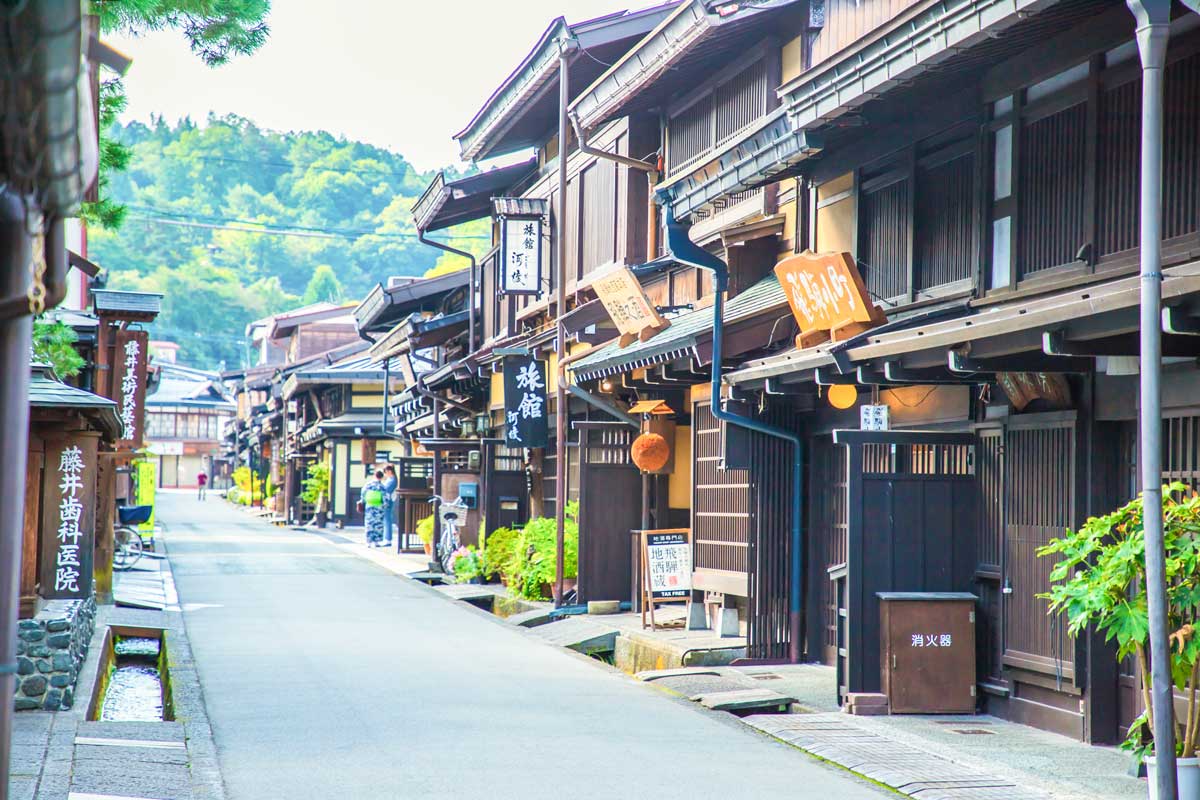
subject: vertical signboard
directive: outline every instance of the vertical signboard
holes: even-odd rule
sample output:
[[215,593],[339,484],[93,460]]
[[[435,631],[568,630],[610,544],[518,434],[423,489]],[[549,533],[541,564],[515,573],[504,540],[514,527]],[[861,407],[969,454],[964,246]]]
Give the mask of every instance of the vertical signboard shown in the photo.
[[144,408],[148,362],[148,332],[124,329],[117,331],[114,338],[115,342],[111,399],[117,403],[117,410],[122,426],[121,438],[118,444],[118,449],[136,449],[141,447],[143,442],[145,412]]
[[643,288],[629,268],[622,265],[596,278],[593,283],[593,289],[621,335],[618,346],[624,347],[638,340],[645,341],[670,325],[669,321],[663,318],[649,301]]
[[507,217],[502,220],[501,235],[501,291],[506,294],[537,295],[541,293],[542,274],[541,251],[541,234],[542,222],[540,218],[527,218]]
[[655,610],[658,604],[676,602],[691,602],[692,578],[691,546],[688,528],[678,529],[641,530],[642,616],[642,627],[646,628],[648,615],[650,629],[657,629]]
[[548,442],[545,364],[531,356],[507,357],[504,363],[505,443],[511,447],[525,448],[544,447]]
[[45,447],[41,549],[40,594],[47,599],[72,599],[89,597],[92,591],[97,470],[98,434],[77,434],[59,439],[47,439]]

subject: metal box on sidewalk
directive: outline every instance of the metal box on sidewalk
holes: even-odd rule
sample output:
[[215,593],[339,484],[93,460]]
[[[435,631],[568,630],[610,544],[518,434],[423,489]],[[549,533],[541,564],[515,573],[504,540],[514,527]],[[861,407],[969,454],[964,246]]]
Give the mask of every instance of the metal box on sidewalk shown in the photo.
[[882,592],[877,594],[880,603],[881,665],[882,691],[888,696],[891,713],[975,713],[976,707],[975,594],[954,592]]

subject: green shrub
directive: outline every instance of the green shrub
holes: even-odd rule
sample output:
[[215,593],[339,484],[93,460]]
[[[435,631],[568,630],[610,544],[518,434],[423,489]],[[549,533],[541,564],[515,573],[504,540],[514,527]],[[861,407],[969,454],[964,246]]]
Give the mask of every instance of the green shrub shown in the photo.
[[242,490],[235,485],[235,486],[229,488],[226,493],[226,499],[230,502],[237,504],[240,504],[240,497]]
[[521,531],[505,527],[496,530],[486,537],[484,549],[489,567],[503,576],[506,582],[513,581],[517,570],[516,550]]
[[[509,579],[509,587],[521,597],[533,600],[547,599],[546,588],[555,582],[557,561],[557,526],[555,518],[540,517],[529,520],[522,530],[515,548],[516,569]],[[564,578],[575,579],[578,574],[578,547],[579,543],[578,514],[578,502],[567,503],[564,512]]]
[[472,544],[455,551],[451,559],[451,568],[457,583],[467,583],[473,579],[487,574],[488,568],[484,552],[476,549]]
[[331,470],[329,465],[324,462],[317,462],[308,466],[303,484],[303,490],[300,496],[303,502],[317,505],[320,511],[325,499],[329,494]]

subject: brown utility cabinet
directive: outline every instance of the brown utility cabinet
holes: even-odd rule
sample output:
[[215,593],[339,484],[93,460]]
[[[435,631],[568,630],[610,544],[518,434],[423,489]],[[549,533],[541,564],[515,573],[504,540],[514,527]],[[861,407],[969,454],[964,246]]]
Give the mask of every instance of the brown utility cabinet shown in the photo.
[[888,696],[891,713],[944,713],[968,714],[976,711],[976,667],[975,626],[977,597],[971,593],[949,592],[879,592],[877,596],[880,604],[881,664],[882,692]]

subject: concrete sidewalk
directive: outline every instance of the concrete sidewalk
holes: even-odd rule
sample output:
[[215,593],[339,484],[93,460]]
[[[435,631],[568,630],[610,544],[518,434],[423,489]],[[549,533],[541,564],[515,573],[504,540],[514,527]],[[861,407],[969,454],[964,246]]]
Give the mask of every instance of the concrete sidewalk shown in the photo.
[[[225,796],[211,731],[181,610],[177,604],[168,561],[145,558],[130,573],[116,574],[118,594],[123,583],[141,597],[156,584],[162,590],[149,592],[167,600],[163,610],[102,606],[98,609],[94,634],[76,686],[76,703],[69,711],[18,711],[14,720],[12,768],[9,783],[11,800],[78,800],[101,797],[118,797],[133,800],[223,800]],[[87,719],[108,628],[115,625],[164,629],[175,722],[98,722]],[[161,537],[157,543],[160,553],[164,547]]]

